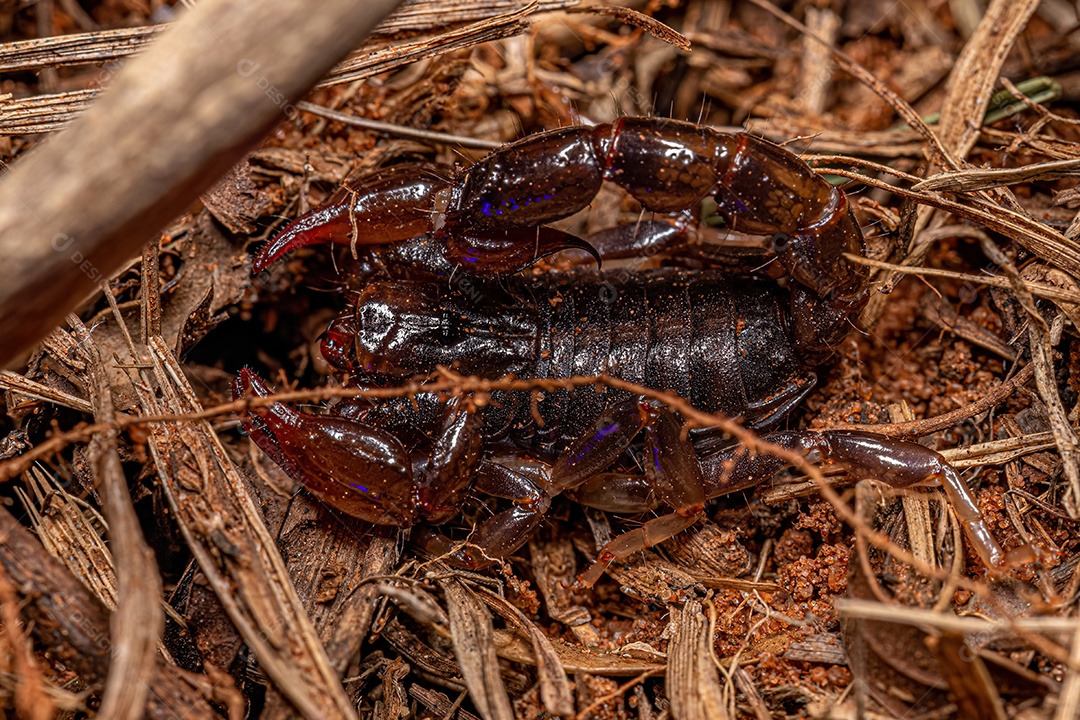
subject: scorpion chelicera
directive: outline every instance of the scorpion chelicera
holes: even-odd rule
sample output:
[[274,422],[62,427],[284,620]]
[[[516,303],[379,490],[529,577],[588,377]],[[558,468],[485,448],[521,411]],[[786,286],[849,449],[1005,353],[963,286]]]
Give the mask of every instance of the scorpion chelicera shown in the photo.
[[[626,116],[613,123],[548,131],[498,149],[461,173],[431,165],[391,167],[342,186],[324,205],[290,223],[254,260],[255,273],[298,247],[331,243],[379,247],[361,255],[367,283],[353,308],[333,322],[322,338],[322,356],[359,386],[387,385],[448,365],[480,377],[559,378],[606,375],[680,395],[700,410],[738,417],[749,427],[768,429],[785,416],[815,385],[813,370],[847,334],[868,298],[868,272],[844,255],[864,253],[863,237],[845,196],[792,153],[763,139],[676,121]],[[756,485],[788,465],[782,459],[733,447],[716,430],[685,431],[673,412],[620,389],[581,387],[543,393],[495,392],[479,411],[459,398],[444,402],[430,392],[408,400],[340,402],[327,414],[304,413],[281,403],[248,409],[242,420],[252,439],[291,476],[328,505],[372,523],[396,526],[440,524],[453,517],[473,489],[515,502],[478,523],[466,544],[456,546],[434,530],[426,531],[426,548],[473,567],[514,552],[527,540],[555,496],[566,493],[582,504],[612,512],[643,513],[662,504],[672,509],[609,542],[579,581],[593,585],[610,563],[660,542],[694,525],[710,498]],[[761,436],[766,441],[898,487],[940,483],[976,551],[988,566],[999,569],[1034,557],[1028,546],[1005,553],[994,539],[962,479],[938,453],[917,444],[856,431],[773,431]],[[730,229],[772,238],[766,257],[789,277],[786,290],[767,278],[737,278],[723,269],[575,270],[552,273],[520,273],[540,258],[565,248],[581,248],[607,259],[674,249],[685,235],[688,212],[710,195]],[[622,186],[647,212],[676,215],[676,223],[642,220],[583,241],[547,225],[588,207],[606,180]],[[243,370],[235,382],[236,395],[268,395],[268,388],[251,370]],[[631,447],[644,456],[642,473],[626,472]]]

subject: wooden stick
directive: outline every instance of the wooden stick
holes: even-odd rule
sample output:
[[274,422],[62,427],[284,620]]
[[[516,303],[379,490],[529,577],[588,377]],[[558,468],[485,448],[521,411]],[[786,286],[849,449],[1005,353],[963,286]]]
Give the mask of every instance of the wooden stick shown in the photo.
[[0,184],[0,367],[10,363],[48,331],[160,229],[179,214],[262,137],[272,125],[295,112],[292,103],[353,48],[398,4],[398,0],[328,0],[315,6],[302,0],[267,0],[253,4],[203,0],[118,74],[109,90],[77,122],[20,161]]

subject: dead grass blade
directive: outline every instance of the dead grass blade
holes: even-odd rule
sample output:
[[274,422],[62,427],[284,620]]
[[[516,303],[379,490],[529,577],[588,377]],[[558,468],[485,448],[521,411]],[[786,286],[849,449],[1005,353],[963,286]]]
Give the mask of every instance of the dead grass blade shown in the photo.
[[[117,431],[113,429],[96,434],[90,443],[89,455],[97,485],[101,490],[102,507],[108,527],[117,585],[117,606],[110,619],[114,646],[100,712],[102,716],[133,720],[143,716],[154,672],[154,654],[164,629],[164,618],[161,610],[162,582],[155,558],[144,537],[133,505],[117,447]],[[86,356],[95,418],[99,421],[109,421],[116,413],[106,372],[95,342],[76,315],[71,315],[69,321]]]
[[[914,266],[903,266],[845,253],[846,258],[855,263],[877,268],[891,270],[899,273],[948,278],[999,288],[1013,287],[1012,282],[1007,278],[991,275],[977,275],[935,268]],[[1026,282],[1025,286],[1036,296],[1064,303],[1076,304],[1080,299],[1080,295],[1060,285],[1053,285],[1042,283]],[[969,236],[979,235],[985,237],[983,232],[968,232]]]
[[30,517],[32,527],[45,548],[105,604],[111,611],[116,609],[116,579],[111,553],[103,538],[105,520],[94,508],[72,495],[41,467],[35,466],[25,475],[29,491],[18,490],[18,494]]
[[105,63],[121,59],[142,51],[167,25],[95,31],[84,33],[74,33],[5,43],[0,61],[0,72],[12,72],[95,63]]
[[[1080,276],[1080,245],[1057,231],[1039,222],[1021,210],[1015,210],[978,196],[966,198],[966,203],[949,199],[939,194],[926,192],[917,193],[907,189],[894,186],[858,173],[841,169],[829,169],[830,174],[846,177],[915,201],[923,205],[947,211],[956,216],[974,221],[1013,240],[1048,262],[1076,276]],[[917,266],[923,262],[924,256],[910,255],[902,261],[904,265]],[[925,237],[935,238],[935,228],[924,232]],[[886,278],[877,282],[885,283],[896,281]]]
[[1067,676],[1063,684],[1062,690],[1058,700],[1058,707],[1055,716],[1055,720],[1069,720],[1080,716],[1080,671],[1076,670],[1080,667],[1080,619],[1070,618],[1074,626],[1069,657],[1069,663],[1073,669]]
[[[67,34],[5,43],[0,54],[0,73],[88,64],[101,64],[124,59],[142,51],[169,25],[160,25]],[[484,19],[518,10],[527,3],[521,0],[409,0],[372,31],[371,39],[386,39]],[[578,0],[542,0],[536,4],[539,11],[557,10],[577,4]]]
[[13,99],[9,96],[0,97],[0,127],[3,133],[13,135],[52,132],[62,129],[70,124],[93,104],[99,91],[95,89],[84,89],[17,99]]
[[435,717],[449,719],[455,717],[459,720],[479,720],[475,715],[459,707],[468,694],[463,690],[459,695],[456,701],[451,702],[447,696],[434,690],[429,689],[417,684],[412,684],[409,689],[409,694],[434,714]]
[[484,588],[478,588],[478,597],[503,618],[522,629],[529,637],[535,655],[540,687],[541,700],[549,713],[560,716],[568,716],[574,712],[574,702],[569,681],[551,642],[543,632],[516,607],[500,596]]
[[514,713],[502,679],[495,647],[494,632],[491,616],[485,605],[472,590],[457,578],[447,577],[439,580],[438,584],[446,596],[451,634],[455,653],[472,701],[485,720],[513,720]]
[[992,93],[1006,58],[1038,5],[1040,0],[993,0],[986,9],[974,33],[966,44],[950,74],[942,107],[939,131],[943,144],[960,157],[965,157],[977,140],[986,102]]
[[[645,673],[658,673],[664,669],[664,665],[655,661],[645,660],[623,653],[598,652],[553,638],[547,638],[557,656],[560,666],[566,671],[574,673],[582,672],[601,676],[614,677],[636,676]],[[511,661],[535,666],[537,661],[530,643],[519,633],[506,630],[495,630],[495,642],[499,656]]]
[[1036,386],[1043,401],[1057,448],[1061,456],[1063,470],[1069,484],[1064,504],[1066,510],[1073,519],[1080,518],[1080,438],[1073,430],[1057,387],[1055,366],[1053,360],[1053,348],[1060,339],[1064,316],[1057,315],[1052,329],[1043,329],[1033,322],[1028,324],[1028,333],[1035,373]]
[[397,42],[390,46],[356,53],[333,68],[326,78],[315,86],[321,88],[353,82],[409,64],[418,60],[514,35],[526,30],[525,18],[537,11],[539,7],[537,2],[518,3],[519,7],[507,13],[489,16],[468,25],[423,37],[413,41]]
[[877,620],[914,626],[932,627],[943,632],[953,632],[969,634],[985,634],[1007,632],[1037,633],[1045,635],[1056,643],[1069,644],[1077,627],[1076,618],[1051,616],[1017,617],[990,619],[979,616],[960,616],[950,613],[941,613],[935,610],[887,604],[871,600],[852,598],[839,598],[834,601],[837,608],[844,616],[864,620]]
[[616,18],[630,25],[640,28],[654,37],[685,51],[689,51],[691,46],[690,41],[683,35],[658,20],[631,8],[602,5],[595,5],[568,11],[572,13],[580,12],[605,15]]
[[917,191],[972,192],[1039,180],[1044,181],[1080,175],[1080,159],[1072,158],[1037,163],[1015,168],[985,169],[967,169],[955,172],[940,173],[913,185],[910,189]]

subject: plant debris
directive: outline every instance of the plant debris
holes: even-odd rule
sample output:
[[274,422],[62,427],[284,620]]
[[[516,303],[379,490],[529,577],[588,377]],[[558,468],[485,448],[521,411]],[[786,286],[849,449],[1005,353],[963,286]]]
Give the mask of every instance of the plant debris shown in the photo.
[[[12,717],[109,717],[578,718],[1080,717],[1080,531],[1080,311],[1080,92],[1075,8],[1052,0],[904,4],[885,0],[821,3],[541,0],[410,0],[282,117],[263,142],[25,357],[1,374],[0,493],[0,703]],[[606,540],[641,521],[594,512],[557,497],[540,530],[514,558],[478,573],[464,573],[424,554],[410,531],[373,527],[326,508],[301,489],[242,433],[232,396],[234,374],[251,366],[288,391],[278,398],[314,406],[361,394],[326,374],[317,339],[363,281],[349,273],[350,252],[304,249],[252,278],[251,255],[289,220],[318,205],[346,180],[397,159],[466,165],[493,147],[548,128],[610,122],[620,115],[665,116],[747,131],[784,144],[845,190],[867,237],[874,295],[858,326],[819,372],[819,384],[786,425],[792,429],[859,429],[926,443],[962,472],[992,530],[1009,548],[1028,543],[1042,549],[1041,560],[995,577],[978,561],[938,489],[901,491],[801,464],[763,487],[711,500],[704,520],[673,539],[617,565],[590,591],[572,585]],[[0,155],[11,166],[90,107],[124,61],[149,47],[183,4],[114,2],[91,5],[43,1],[2,11]],[[611,378],[479,380],[447,369],[432,379],[440,394],[489,399],[493,391],[620,383]],[[605,188],[590,209],[559,224],[583,236],[640,213],[621,191]],[[720,422],[667,392],[649,391],[692,423]],[[477,500],[448,526],[462,533],[492,509]],[[759,448],[754,434],[726,418],[720,427],[750,448]],[[417,382],[373,393],[408,397]]]

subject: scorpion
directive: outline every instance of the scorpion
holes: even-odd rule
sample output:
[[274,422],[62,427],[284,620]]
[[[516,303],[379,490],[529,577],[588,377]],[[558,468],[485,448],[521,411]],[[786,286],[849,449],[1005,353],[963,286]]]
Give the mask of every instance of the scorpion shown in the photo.
[[[865,254],[863,234],[845,196],[791,152],[764,139],[674,120],[625,116],[614,123],[553,129],[502,147],[462,171],[431,165],[397,165],[345,184],[323,205],[293,221],[253,258],[254,273],[300,247],[330,244],[364,247],[365,281],[354,306],[332,322],[320,341],[323,358],[359,386],[387,385],[447,366],[479,377],[560,378],[607,375],[650,388],[673,391],[699,410],[740,418],[746,427],[769,431],[816,385],[814,370],[846,336],[869,298],[868,271],[845,256]],[[684,430],[682,420],[668,408],[612,387],[578,387],[542,393],[496,391],[480,409],[427,392],[403,401],[341,401],[327,415],[303,412],[282,403],[247,408],[241,419],[252,440],[297,482],[332,507],[372,524],[421,528],[424,547],[467,567],[480,567],[520,549],[560,493],[586,506],[617,513],[645,513],[662,505],[671,509],[608,542],[578,581],[591,587],[611,564],[672,537],[696,523],[711,498],[757,485],[791,464],[779,458],[733,446],[717,429]],[[1030,545],[1003,552],[958,473],[936,452],[918,444],[860,431],[772,431],[762,433],[761,440],[896,486],[941,485],[978,556],[995,571],[1034,559]],[[761,267],[778,265],[789,281],[783,289],[771,277],[736,277],[721,267],[630,270],[577,269],[555,273],[523,272],[549,254],[576,247],[604,260],[672,250],[685,240],[686,216],[708,196],[731,229],[773,239]],[[605,180],[623,187],[654,218],[614,228],[588,243],[549,225],[590,206]],[[464,545],[429,527],[448,521],[475,490],[513,503],[478,522]],[[244,368],[233,383],[236,396],[268,396],[269,388],[253,371]],[[641,472],[625,471],[631,453],[640,454]]]

